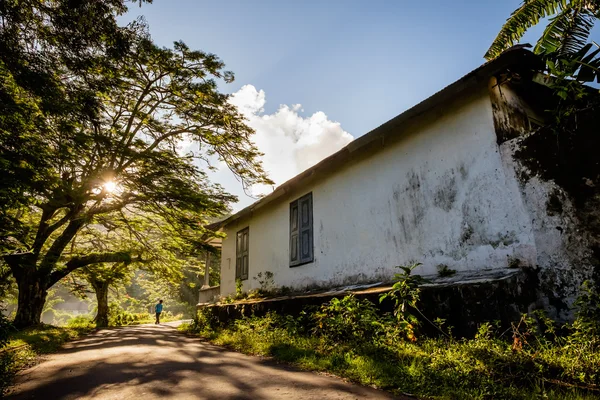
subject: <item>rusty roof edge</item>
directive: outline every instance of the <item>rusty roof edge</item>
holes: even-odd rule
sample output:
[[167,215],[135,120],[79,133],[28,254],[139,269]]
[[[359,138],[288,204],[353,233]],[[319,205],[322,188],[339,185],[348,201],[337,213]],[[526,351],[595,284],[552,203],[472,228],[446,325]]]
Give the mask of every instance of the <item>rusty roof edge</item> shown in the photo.
[[343,148],[324,159],[312,167],[304,171],[280,185],[272,192],[231,216],[221,221],[210,225],[219,229],[251,214],[262,207],[268,204],[293,190],[297,184],[312,176],[320,170],[325,170],[349,157],[351,153],[359,151],[374,141],[388,134],[398,125],[418,116],[438,105],[447,99],[460,93],[472,86],[511,66],[524,65],[531,70],[540,67],[540,59],[530,51],[523,49],[509,49],[497,58],[482,65],[419,103],[351,142]]

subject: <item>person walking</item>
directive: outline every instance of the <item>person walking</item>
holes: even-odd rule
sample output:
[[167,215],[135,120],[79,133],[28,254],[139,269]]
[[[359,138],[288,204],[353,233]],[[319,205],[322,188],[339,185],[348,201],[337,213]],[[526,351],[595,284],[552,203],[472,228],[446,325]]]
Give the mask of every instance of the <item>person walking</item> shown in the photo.
[[162,312],[163,308],[163,300],[161,299],[158,304],[155,305],[155,307],[156,319],[155,324],[160,324],[160,316]]

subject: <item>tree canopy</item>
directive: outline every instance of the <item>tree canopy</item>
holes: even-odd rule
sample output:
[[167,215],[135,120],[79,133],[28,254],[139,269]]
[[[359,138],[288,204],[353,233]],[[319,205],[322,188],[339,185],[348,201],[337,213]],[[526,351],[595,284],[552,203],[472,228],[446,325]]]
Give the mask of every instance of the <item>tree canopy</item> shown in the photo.
[[[48,288],[75,270],[96,264],[144,262],[152,237],[146,235],[150,223],[163,234],[183,240],[171,250],[183,251],[182,242],[197,248],[202,245],[205,233],[202,226],[206,219],[225,213],[234,197],[209,180],[204,170],[216,161],[225,163],[245,184],[270,183],[259,161],[260,153],[251,140],[252,130],[238,111],[218,89],[218,81],[231,82],[234,76],[217,56],[188,48],[183,42],[177,42],[171,50],[154,45],[142,20],[121,29],[114,18],[126,9],[122,0],[82,1],[84,2],[56,1],[26,2],[23,10],[14,2],[4,2],[0,14],[6,25],[0,31],[0,49],[12,46],[17,50],[0,54],[0,95],[7,99],[0,122],[0,173],[8,177],[0,189],[2,204],[1,216],[6,223],[0,232],[4,261],[9,267],[19,286],[19,305],[15,322],[21,326],[37,323]],[[126,233],[131,236],[129,242],[111,240]],[[192,152],[188,149],[192,143],[198,148]]]

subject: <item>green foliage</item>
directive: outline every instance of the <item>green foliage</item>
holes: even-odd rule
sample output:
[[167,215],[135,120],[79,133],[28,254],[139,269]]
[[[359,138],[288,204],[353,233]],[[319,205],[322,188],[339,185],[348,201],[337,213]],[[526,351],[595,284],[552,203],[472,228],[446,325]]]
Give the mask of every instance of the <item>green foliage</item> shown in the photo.
[[[282,316],[269,311],[265,316],[239,319],[226,325],[220,324],[211,308],[203,308],[192,325],[182,328],[209,339],[215,344],[224,345],[245,353],[273,357],[312,370],[330,372],[364,384],[386,389],[398,394],[409,393],[426,398],[453,399],[596,399],[600,382],[600,345],[598,331],[600,295],[587,284],[578,302],[579,311],[577,321],[562,328],[562,336],[554,322],[539,311],[523,316],[512,328],[512,336],[499,329],[499,322],[481,324],[474,338],[457,340],[452,338],[422,338],[417,342],[407,339],[405,331],[399,329],[395,319],[378,312],[372,303],[350,296],[332,301],[315,310],[307,310],[298,317]],[[413,299],[415,294],[410,282],[398,289],[406,298]],[[402,279],[409,277],[413,267],[404,267]]]
[[119,304],[115,302],[111,302],[109,305],[108,322],[109,326],[121,326],[137,324],[145,323],[149,323],[153,321],[152,317],[148,312],[142,313],[133,313],[123,309]]
[[126,294],[123,296],[117,297],[113,300],[120,302],[124,308],[132,312],[154,312],[154,306],[160,299],[164,299],[165,311],[169,311],[174,314],[181,314],[189,318],[193,317],[195,313],[195,307],[197,303],[197,296],[189,303],[182,300],[181,287],[184,278],[180,281],[176,279],[170,279],[162,274],[145,271],[137,271],[134,275],[131,284],[125,288]]
[[525,0],[519,8],[514,11],[505,23],[485,55],[486,59],[493,59],[520,40],[527,30],[545,18],[552,17],[544,31],[535,48],[536,53],[555,53],[559,54],[572,53],[579,51],[586,43],[596,18],[594,14],[597,10],[599,4],[594,0]]
[[362,301],[353,296],[352,294],[341,299],[335,298],[329,302],[322,305],[320,309],[313,314],[314,324],[313,332],[317,335],[325,338],[332,343],[346,342],[355,343],[359,343],[363,341],[365,337],[369,337],[376,343],[385,333],[385,328],[386,322],[382,321],[374,304],[368,301]]
[[220,325],[217,317],[212,313],[210,309],[206,307],[203,307],[198,310],[194,319],[189,327],[189,331],[193,333],[199,333],[197,334],[207,335],[216,330]]
[[14,329],[11,322],[5,315],[2,308],[0,308],[0,352],[8,342],[9,336]]
[[3,352],[0,353],[0,398],[12,381],[15,374],[20,370],[26,368],[35,364],[40,355],[51,353],[57,351],[65,342],[76,339],[94,330],[94,326],[89,319],[87,320],[79,320],[66,327],[57,327],[49,325],[41,325],[35,328],[31,328],[19,331],[14,330],[10,332],[8,343]]
[[66,321],[66,327],[69,328],[79,330],[92,330],[96,328],[96,324],[93,322],[93,318],[89,316],[84,315],[75,316],[70,318]]
[[406,266],[397,266],[403,271],[395,275],[396,282],[393,285],[391,290],[385,293],[380,296],[380,302],[389,298],[393,300],[395,305],[394,314],[401,330],[405,331],[408,339],[412,341],[416,341],[415,329],[420,322],[411,310],[417,310],[417,303],[420,297],[420,285],[427,281],[419,275],[413,275],[412,271],[422,263],[413,263],[412,265]]
[[[0,108],[0,168],[6,186],[0,187],[0,242],[3,258],[28,300],[21,303],[15,323],[24,326],[37,323],[43,305],[43,292],[74,271],[101,264],[135,265],[172,275],[181,275],[179,258],[195,254],[204,247],[209,233],[203,227],[207,220],[228,212],[228,204],[236,198],[211,182],[201,165],[209,169],[214,162],[223,162],[247,185],[270,183],[259,160],[260,153],[251,139],[253,132],[239,112],[218,89],[218,82],[232,82],[233,75],[215,55],[192,49],[177,41],[171,49],[158,47],[151,40],[144,22],[137,21],[124,28],[117,26],[116,17],[126,11],[125,3],[119,0],[95,1],[46,1],[2,2],[0,6]],[[183,154],[177,148],[187,140],[198,142],[198,148]],[[104,271],[95,270],[90,273],[105,282]]]
[[525,0],[519,9],[514,11],[502,28],[485,56],[489,61],[520,40],[527,29],[539,23],[542,18],[551,17],[534,50],[538,54],[545,60],[547,72],[553,77],[551,84],[560,100],[557,110],[553,111],[555,127],[559,127],[565,117],[572,113],[581,105],[579,101],[586,92],[581,83],[595,81],[600,83],[600,49],[595,42],[588,43],[591,32],[599,16],[600,3],[596,0]]
[[243,283],[241,279],[237,278],[235,284],[236,282],[236,294],[235,298],[238,299],[240,299],[244,297],[243,287]]
[[51,318],[56,318],[57,314],[56,306],[64,302],[64,299],[57,295],[56,289],[50,289],[47,296],[46,301],[43,308],[42,315],[42,319],[48,318],[53,317]]
[[575,304],[577,311],[577,318],[570,328],[572,331],[569,337],[569,343],[588,348],[590,352],[600,349],[600,292],[596,286],[587,280],[583,285],[582,291]]
[[456,270],[450,269],[447,265],[443,264],[441,264],[437,266],[438,274],[441,277],[448,277],[452,276],[456,274]]

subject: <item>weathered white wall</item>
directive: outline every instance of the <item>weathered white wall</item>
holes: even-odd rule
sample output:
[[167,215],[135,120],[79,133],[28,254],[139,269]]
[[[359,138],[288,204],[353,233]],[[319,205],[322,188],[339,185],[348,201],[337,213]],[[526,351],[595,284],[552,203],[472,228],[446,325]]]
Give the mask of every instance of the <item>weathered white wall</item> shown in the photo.
[[[423,263],[418,274],[435,274],[440,263],[458,271],[507,267],[517,261],[521,265],[535,265],[536,250],[531,222],[522,203],[518,184],[511,173],[506,174],[500,154],[492,116],[492,108],[487,88],[482,87],[480,91],[423,117],[418,127],[403,135],[401,140],[387,146],[373,155],[350,165],[288,197],[265,206],[250,217],[228,226],[222,250],[221,293],[227,295],[235,292],[235,233],[246,226],[250,227],[249,280],[244,281],[244,290],[259,288],[259,283],[252,278],[262,271],[273,271],[276,286],[299,288],[315,286],[335,286],[375,280],[389,280],[396,271],[395,266],[418,261]],[[311,191],[313,195],[314,223],[314,263],[293,268],[289,268],[289,202]]]
[[506,84],[499,86],[492,78],[490,89],[496,132],[499,139],[501,155],[507,180],[511,186],[519,188],[526,215],[531,223],[532,235],[534,239],[534,265],[537,273],[536,302],[529,307],[545,309],[552,318],[562,321],[570,320],[573,315],[573,306],[583,282],[592,278],[593,272],[592,231],[578,217],[578,211],[569,195],[555,182],[541,179],[536,172],[529,170],[519,155],[520,150],[528,150],[527,137],[538,134],[530,122],[537,121],[537,125],[544,125],[539,110],[542,104],[528,104],[518,95],[517,91],[538,90],[534,95],[530,92],[528,98],[543,97],[542,87],[523,87]]
[[[591,260],[593,256],[588,232],[578,219],[575,206],[565,191],[553,181],[545,181],[531,173],[519,160],[515,154],[521,146],[522,138],[515,138],[501,144],[500,148],[508,179],[518,183],[526,211],[532,223],[533,236],[535,243],[535,266],[538,272],[537,303],[531,307],[545,309],[552,318],[561,321],[569,321],[573,315],[573,307],[583,282],[592,278],[593,270]],[[509,171],[514,171],[512,178]]]

